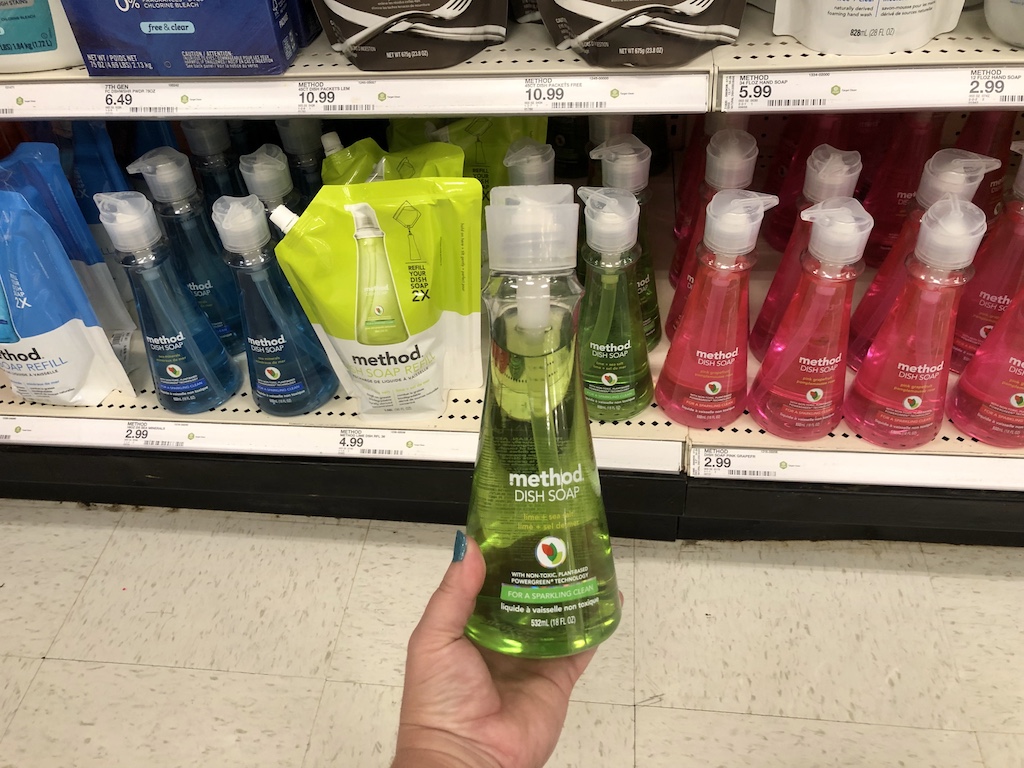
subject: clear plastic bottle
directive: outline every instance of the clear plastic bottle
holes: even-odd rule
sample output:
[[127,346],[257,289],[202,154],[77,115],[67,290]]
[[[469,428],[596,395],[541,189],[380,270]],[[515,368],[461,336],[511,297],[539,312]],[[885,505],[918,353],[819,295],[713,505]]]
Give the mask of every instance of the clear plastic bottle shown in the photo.
[[661,339],[662,331],[653,260],[650,244],[647,203],[651,197],[648,189],[651,150],[632,134],[623,134],[610,138],[591,152],[591,157],[602,162],[603,187],[624,189],[635,194],[640,210],[639,234],[640,257],[637,264],[637,288],[640,301],[644,332],[648,350],[653,349]]
[[317,118],[287,118],[274,121],[281,139],[281,144],[287,156],[295,188],[299,191],[303,201],[302,207],[307,206],[322,186],[322,166],[325,154],[321,141],[322,130],[321,121]]
[[247,191],[238,167],[239,160],[232,147],[230,135],[227,124],[224,120],[184,120],[181,125],[192,156],[192,164],[199,178],[208,211],[212,212],[213,204],[222,196],[244,196]]
[[[756,359],[763,360],[784,313],[792,300],[797,285],[801,278],[801,260],[810,240],[812,221],[801,217],[793,229],[763,304],[750,334],[749,349]],[[862,167],[859,152],[842,152],[825,143],[812,150],[806,161],[802,195],[795,206],[800,213],[816,204],[835,197],[852,197]]]
[[634,119],[633,115],[611,114],[589,115],[588,124],[588,139],[585,150],[589,160],[587,185],[593,187],[609,186],[603,182],[602,169],[602,162],[598,159],[593,158],[592,151],[598,146],[605,143],[614,136],[633,134]]
[[[1010,304],[1019,287],[1024,284],[1024,164],[1018,170],[1013,187],[1014,198],[1006,204],[1001,213],[991,225],[974,261],[975,276],[964,290],[960,304],[954,336],[951,369],[958,373],[962,371]],[[1024,142],[1014,142],[1015,151],[1024,153]]]
[[529,137],[522,137],[512,142],[503,160],[504,165],[508,168],[510,186],[523,186],[553,184],[554,179],[554,171],[556,155],[552,145],[543,144]]
[[224,246],[224,259],[232,269],[237,283],[246,337],[246,349],[250,386],[253,398],[262,411],[275,416],[293,416],[316,409],[332,397],[339,383],[322,346],[300,306],[277,261],[263,204],[254,194],[243,198],[221,197],[214,206],[213,219]]
[[165,230],[175,258],[176,266],[230,354],[234,355],[243,352],[241,316],[230,271],[220,257],[221,245],[216,236],[201,194],[198,190],[186,156],[167,146],[150,151],[128,166],[128,173],[142,173],[154,201],[154,208]]
[[480,544],[486,564],[486,576],[465,632],[477,644],[502,653],[529,658],[561,657],[584,651],[609,638],[621,619],[617,581],[576,354],[575,316],[582,289],[575,276],[578,206],[572,203],[572,187],[561,186],[513,187],[492,189],[492,200],[519,204],[492,204],[485,209],[492,271],[483,296],[491,321],[492,342],[477,461],[472,486],[466,532]]
[[672,420],[691,427],[714,428],[731,423],[742,414],[747,392],[748,287],[750,270],[756,259],[754,250],[764,211],[777,204],[778,197],[745,190],[724,190],[717,193],[708,205],[702,244],[697,249],[698,266],[693,289],[656,386],[655,399]]
[[587,240],[581,251],[587,270],[583,302],[580,309],[579,334],[581,369],[585,398],[591,419],[612,421],[628,419],[647,408],[653,396],[653,383],[644,336],[639,299],[636,289],[636,264],[639,257],[637,234],[640,210],[634,196],[625,190],[582,187],[577,192],[585,204]]
[[841,420],[846,375],[845,354],[854,281],[863,270],[861,259],[873,222],[860,203],[850,196],[832,198],[801,211],[802,221],[813,222],[809,242],[799,261],[802,269],[794,293],[751,387],[747,408],[755,422],[770,433],[792,440],[813,440],[827,435]]
[[970,113],[957,139],[955,147],[1000,160],[1001,166],[988,172],[978,189],[972,201],[984,210],[990,225],[1003,208],[1005,169],[1009,163],[1014,123],[1019,112],[1011,110],[984,110]]
[[955,387],[947,408],[950,417],[960,430],[984,443],[1004,448],[1019,449],[1024,447],[1024,286],[967,365]]
[[878,136],[887,136],[892,129],[894,118],[898,118],[899,114],[887,113],[855,112],[847,114],[846,123],[846,144],[852,151],[858,151],[861,155],[863,166],[854,195],[859,200],[865,200],[884,161],[887,151],[887,143],[878,140]]
[[94,194],[100,218],[129,276],[145,341],[147,357],[160,405],[170,411],[183,414],[194,414],[223,405],[236,391],[240,382],[240,376],[221,340],[177,271],[169,243],[163,236],[151,203],[139,192],[115,192]]
[[855,370],[859,368],[882,323],[889,313],[907,278],[904,265],[915,248],[922,219],[926,211],[946,193],[963,200],[971,200],[986,173],[997,167],[999,161],[960,149],[945,149],[938,152],[926,163],[913,202],[909,207],[900,235],[855,310],[851,319],[848,365]]
[[908,277],[896,302],[884,321],[859,370],[844,404],[844,416],[851,429],[869,442],[888,448],[906,449],[925,445],[937,435],[942,425],[954,325],[962,286],[970,279],[972,261],[986,229],[984,212],[972,203],[947,195],[929,208],[922,222],[914,254],[906,263]]
[[[265,144],[252,153],[242,156],[239,161],[240,170],[250,193],[256,195],[263,204],[267,217],[277,207],[283,205],[293,212],[300,215],[304,211],[303,198],[294,187],[284,152],[277,145]],[[284,235],[274,224],[275,239],[280,240]]]
[[665,333],[671,338],[679,324],[687,300],[692,289],[697,265],[697,248],[703,241],[707,206],[718,191],[733,189],[745,189],[752,181],[758,155],[758,148],[754,137],[747,132],[734,129],[726,129],[716,133],[709,142],[706,155],[705,176],[699,191],[697,213],[689,241],[679,240],[669,272],[669,278],[676,288],[665,325]]

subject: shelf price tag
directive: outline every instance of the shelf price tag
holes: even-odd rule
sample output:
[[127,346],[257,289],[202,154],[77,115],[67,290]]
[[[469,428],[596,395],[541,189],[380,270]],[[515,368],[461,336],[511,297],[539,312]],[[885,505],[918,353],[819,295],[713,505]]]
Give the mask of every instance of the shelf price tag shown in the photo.
[[121,117],[158,116],[162,115],[171,116],[178,114],[182,105],[174,92],[174,88],[167,84],[140,81],[136,83],[104,83],[100,107],[103,115]]
[[748,479],[769,480],[777,479],[787,467],[787,462],[780,459],[777,451],[761,449],[751,449],[692,447],[691,451],[690,470],[689,474],[693,477],[708,478]]
[[315,80],[303,80],[296,83],[297,112],[301,114],[361,113],[374,111],[377,93],[370,94],[368,90],[350,81],[346,82]]
[[123,447],[136,448],[182,448],[186,444],[184,435],[180,434],[181,430],[177,424],[168,422],[148,421],[128,421],[122,423],[122,429]]
[[1024,103],[1024,67],[1017,68],[986,68],[970,69],[965,102],[970,105],[993,106],[1010,106]]
[[673,111],[686,111],[707,108],[707,76],[695,75],[691,77],[654,75],[623,77],[596,75],[571,77],[525,77],[521,82],[523,101],[515,106],[523,112],[640,112],[665,111],[666,96],[671,97]]
[[404,456],[405,450],[401,432],[359,429],[346,429],[339,429],[338,440],[338,455],[353,456],[395,458]]
[[723,76],[722,100],[724,110],[734,111],[794,110],[798,109],[817,110],[829,104],[830,91],[834,91],[839,86],[827,85],[822,81],[811,84],[806,75],[820,73],[748,73]]

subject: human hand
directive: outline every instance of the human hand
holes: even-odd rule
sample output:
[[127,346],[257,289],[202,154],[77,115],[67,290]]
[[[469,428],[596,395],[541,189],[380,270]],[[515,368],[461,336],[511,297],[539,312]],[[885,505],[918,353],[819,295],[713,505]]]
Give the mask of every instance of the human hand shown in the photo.
[[553,752],[565,719],[570,693],[592,658],[595,650],[557,659],[533,660],[504,655],[476,646],[463,633],[485,578],[485,563],[477,543],[458,532],[456,540],[455,557],[409,640],[396,758],[391,768],[541,768]]

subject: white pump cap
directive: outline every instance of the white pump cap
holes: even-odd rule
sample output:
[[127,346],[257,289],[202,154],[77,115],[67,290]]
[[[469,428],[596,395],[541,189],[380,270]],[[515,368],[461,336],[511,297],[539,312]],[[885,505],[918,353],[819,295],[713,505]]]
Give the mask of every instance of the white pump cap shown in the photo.
[[321,120],[317,118],[289,118],[275,120],[275,124],[278,130],[284,151],[291,155],[314,154],[319,153],[322,148],[321,139],[322,129]]
[[711,112],[704,115],[704,134],[707,136],[712,136],[720,130],[729,129],[733,129],[746,130],[749,122],[749,114],[741,112]]
[[856,151],[841,151],[827,144],[821,144],[812,151],[806,162],[806,173],[803,188],[803,196],[816,204],[835,197],[852,197],[862,168],[861,154]]
[[334,154],[345,148],[337,132],[332,131],[322,135],[320,141],[327,157]]
[[282,204],[274,208],[271,212],[269,216],[270,221],[276,226],[286,235],[293,227],[298,222],[300,217]]
[[576,262],[579,207],[573,200],[573,190],[570,184],[551,185],[494,187],[491,191],[489,205],[485,208],[489,261],[491,270],[522,273],[540,273],[555,272],[573,268]]
[[509,169],[510,184],[514,186],[539,185],[552,184],[554,179],[554,167],[555,153],[551,145],[540,143],[530,137],[523,137],[511,143],[503,161],[504,165]]
[[705,175],[705,182],[715,189],[744,189],[752,182],[758,155],[757,143],[753,136],[745,131],[736,129],[724,129],[715,133],[710,140],[706,151],[707,155]]
[[589,141],[595,145],[603,143],[613,136],[632,133],[634,119],[632,115],[612,114],[603,114],[599,115],[591,115],[588,122],[589,128]]
[[252,194],[245,197],[222,196],[213,205],[212,218],[225,250],[237,253],[243,253],[259,249],[270,241],[270,232],[262,203],[256,195]]
[[189,148],[194,155],[203,156],[209,156],[219,154],[229,150],[231,146],[230,135],[226,121],[213,119],[206,120],[188,120],[182,121],[181,126],[187,140]]
[[100,213],[100,221],[116,250],[127,253],[151,247],[161,239],[162,235],[152,204],[141,192],[125,192],[97,193],[92,197]]
[[355,231],[354,235],[355,239],[361,239],[382,237],[384,233],[380,228],[375,210],[368,203],[356,203],[345,206],[345,210],[351,213],[355,224]]
[[986,231],[986,215],[979,207],[952,194],[947,194],[929,208],[923,218],[914,252],[920,260],[930,266],[942,269],[961,269],[971,264]]
[[253,152],[239,157],[239,167],[247,189],[262,200],[281,199],[293,189],[293,183],[284,152],[274,144],[265,144]]
[[636,193],[646,188],[649,182],[649,173],[652,151],[633,134],[619,134],[613,136],[590,152],[590,158],[602,161],[602,180],[606,186],[624,189]]
[[808,249],[820,261],[838,265],[857,263],[862,256],[874,223],[873,219],[863,207],[859,201],[849,196],[835,196],[801,211],[802,220],[813,222]]
[[705,225],[704,244],[714,253],[725,256],[737,256],[748,253],[754,248],[765,211],[777,205],[780,200],[776,196],[740,189],[730,189],[717,192],[708,205]]
[[188,159],[185,155],[169,147],[159,147],[148,152],[127,167],[128,174],[142,174],[154,199],[161,202],[173,202],[185,199],[195,193],[197,188]]
[[969,201],[973,198],[986,173],[999,168],[1001,164],[999,160],[965,150],[952,148],[938,151],[926,162],[916,194],[917,201],[922,207],[927,208],[936,203],[943,195],[948,193]]
[[617,254],[628,250],[637,244],[640,208],[634,194],[625,190],[609,188],[579,187],[578,194],[585,204],[584,214],[587,244],[595,251],[604,254]]
[[[1020,199],[1024,199],[1024,163],[1023,161],[1018,169],[1013,186],[1014,195]],[[1024,155],[1024,141],[1016,141],[1011,144],[1011,150],[1016,153]]]

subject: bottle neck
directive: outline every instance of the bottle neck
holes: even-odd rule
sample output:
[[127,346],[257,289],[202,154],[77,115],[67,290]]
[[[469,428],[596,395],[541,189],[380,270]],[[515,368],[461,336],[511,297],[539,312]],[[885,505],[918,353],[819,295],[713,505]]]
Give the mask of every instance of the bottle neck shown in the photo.
[[269,241],[259,248],[241,252],[224,250],[223,259],[228,266],[234,269],[247,272],[261,271],[274,262],[276,258],[271,241]]
[[170,257],[171,253],[169,245],[165,239],[162,238],[150,246],[130,251],[117,251],[119,262],[130,271],[141,271],[158,267]]
[[182,216],[186,216],[192,214],[201,214],[205,212],[204,201],[202,193],[196,190],[188,196],[172,201],[154,201],[153,206],[155,211],[159,216],[167,218]]
[[602,272],[611,272],[622,271],[635,264],[639,256],[639,251],[636,246],[628,250],[616,252],[600,252],[594,249],[587,243],[580,252],[587,266]]
[[906,266],[909,277],[924,286],[934,288],[951,287],[955,288],[966,284],[974,274],[974,267],[969,265],[958,269],[953,269],[942,267],[934,267],[921,260],[916,254],[912,253],[907,257]]
[[801,266],[805,272],[815,277],[825,280],[843,282],[855,280],[864,270],[864,264],[863,259],[851,264],[839,264],[820,259],[809,250],[805,250],[801,257]]

